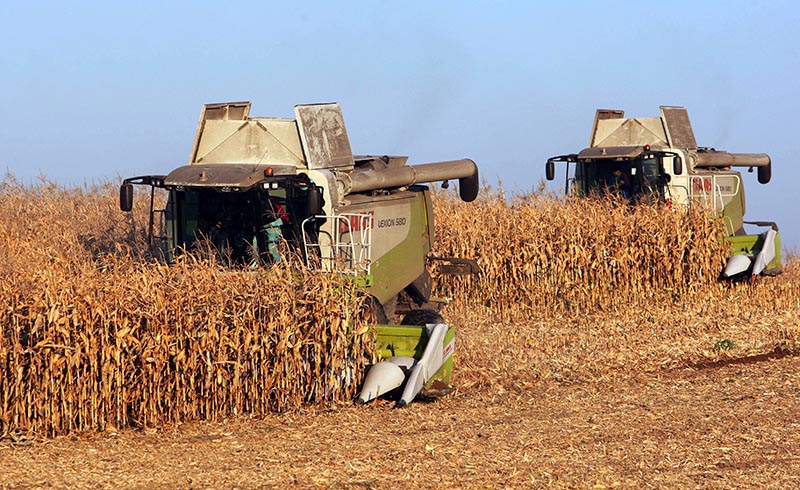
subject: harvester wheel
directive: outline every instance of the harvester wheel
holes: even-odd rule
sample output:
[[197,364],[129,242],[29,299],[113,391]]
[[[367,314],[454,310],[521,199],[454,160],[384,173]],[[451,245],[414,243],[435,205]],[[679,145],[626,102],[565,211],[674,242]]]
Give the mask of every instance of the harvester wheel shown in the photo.
[[394,319],[398,304],[398,296],[400,295],[396,295],[387,302],[383,304],[383,309],[385,314],[387,318],[387,323],[394,323],[395,321]]
[[443,317],[435,310],[421,309],[423,310],[412,310],[405,315],[401,323],[403,325],[425,326],[427,324],[435,324],[444,323]]

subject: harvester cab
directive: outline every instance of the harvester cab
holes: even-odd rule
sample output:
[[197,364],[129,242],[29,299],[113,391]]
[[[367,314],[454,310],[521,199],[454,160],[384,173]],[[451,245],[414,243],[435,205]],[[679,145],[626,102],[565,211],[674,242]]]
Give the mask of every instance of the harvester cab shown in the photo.
[[[745,221],[745,201],[742,174],[732,167],[758,168],[758,182],[765,184],[771,180],[771,160],[767,154],[737,154],[697,146],[686,108],[661,106],[659,118],[625,118],[622,110],[597,110],[588,147],[578,153],[551,157],[545,165],[546,180],[555,180],[555,162],[566,162],[565,193],[581,196],[610,192],[618,194],[632,203],[651,203],[662,202],[678,206],[703,204],[723,218],[732,253],[722,274],[724,278],[777,274],[782,271],[780,236],[775,222]],[[764,232],[751,234],[745,229],[745,225],[770,228]]]
[[[201,248],[212,251],[221,263],[234,267],[255,269],[279,262],[290,249],[302,257],[309,268],[350,275],[372,295],[377,316],[386,323],[397,315],[402,325],[378,325],[378,349],[384,357],[396,358],[394,366],[403,373],[397,385],[397,371],[383,364],[367,379],[360,401],[367,401],[404,384],[408,386],[399,403],[406,404],[420,391],[435,394],[450,381],[454,330],[443,324],[437,310],[427,266],[435,237],[430,189],[421,183],[458,180],[461,199],[469,203],[478,193],[478,170],[474,162],[467,159],[410,166],[404,156],[353,156],[339,104],[295,105],[295,119],[250,117],[250,102],[208,104],[203,107],[188,164],[166,174],[125,178],[120,189],[120,207],[124,212],[133,209],[133,184],[150,186],[149,238],[152,246],[170,262],[179,254]],[[154,189],[168,191],[166,208],[154,209]],[[444,263],[463,264],[466,259],[443,258]],[[406,381],[415,370],[420,372],[411,383]]]

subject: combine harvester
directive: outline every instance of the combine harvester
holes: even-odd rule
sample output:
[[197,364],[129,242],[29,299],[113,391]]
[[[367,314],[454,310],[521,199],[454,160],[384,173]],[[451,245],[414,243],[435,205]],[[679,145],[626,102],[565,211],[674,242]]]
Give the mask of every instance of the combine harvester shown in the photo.
[[[680,205],[704,204],[724,219],[728,240],[731,245],[731,254],[721,277],[728,278],[779,274],[782,270],[780,236],[775,222],[744,222],[745,202],[742,175],[732,167],[757,168],[758,181],[763,185],[771,180],[771,160],[767,154],[736,154],[697,146],[686,108],[661,106],[661,118],[626,118],[621,110],[597,110],[590,139],[590,146],[579,153],[552,157],[546,162],[546,179],[555,179],[554,162],[567,162],[565,192],[582,196],[610,190],[619,193],[632,202],[664,202]],[[771,228],[763,233],[749,234],[745,229],[744,224]]]
[[[471,273],[478,270],[474,260],[430,257],[434,236],[433,212],[429,187],[418,184],[458,179],[460,198],[468,203],[476,198],[479,184],[477,166],[469,159],[408,166],[407,157],[353,156],[339,104],[295,105],[295,119],[249,117],[250,102],[204,105],[188,163],[166,174],[126,178],[120,188],[120,207],[124,212],[133,209],[133,184],[150,186],[150,244],[170,262],[183,250],[192,250],[200,243],[211,243],[221,260],[232,267],[255,268],[280,262],[286,245],[300,254],[309,268],[350,275],[372,295],[373,308],[382,324],[395,317],[404,317],[400,325],[377,325],[377,348],[385,360],[370,368],[358,400],[363,403],[404,386],[397,405],[404,406],[421,393],[432,396],[447,393],[453,366],[455,331],[443,322],[431,293],[431,279],[426,266],[428,260],[442,260],[443,273]],[[153,209],[155,188],[168,190],[166,210]],[[163,233],[153,236],[154,222]]]

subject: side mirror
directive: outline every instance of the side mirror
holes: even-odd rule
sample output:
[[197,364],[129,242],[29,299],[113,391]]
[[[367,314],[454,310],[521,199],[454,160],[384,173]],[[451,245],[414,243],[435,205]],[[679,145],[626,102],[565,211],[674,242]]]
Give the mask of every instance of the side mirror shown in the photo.
[[313,185],[309,187],[308,192],[307,199],[308,211],[310,215],[318,215],[322,213],[323,205],[322,188]]
[[125,212],[131,211],[133,206],[133,185],[129,183],[121,184],[120,191],[120,209]]
[[682,159],[679,155],[674,155],[673,160],[673,174],[678,175],[682,174],[683,170]]
[[546,162],[545,172],[546,176],[546,180],[550,180],[550,181],[554,180],[555,176],[555,172],[554,163],[551,159]]

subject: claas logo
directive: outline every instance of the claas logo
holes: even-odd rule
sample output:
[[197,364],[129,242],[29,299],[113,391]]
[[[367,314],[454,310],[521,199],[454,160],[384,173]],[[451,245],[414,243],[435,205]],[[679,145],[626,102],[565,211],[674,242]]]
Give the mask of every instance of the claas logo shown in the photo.
[[344,216],[339,219],[339,233],[342,234],[349,233],[366,229],[371,228],[373,224],[374,211],[368,211],[368,212],[355,215],[350,215]]
[[712,187],[711,177],[707,178],[692,178],[692,190],[695,192],[703,192],[707,193],[712,191]]

